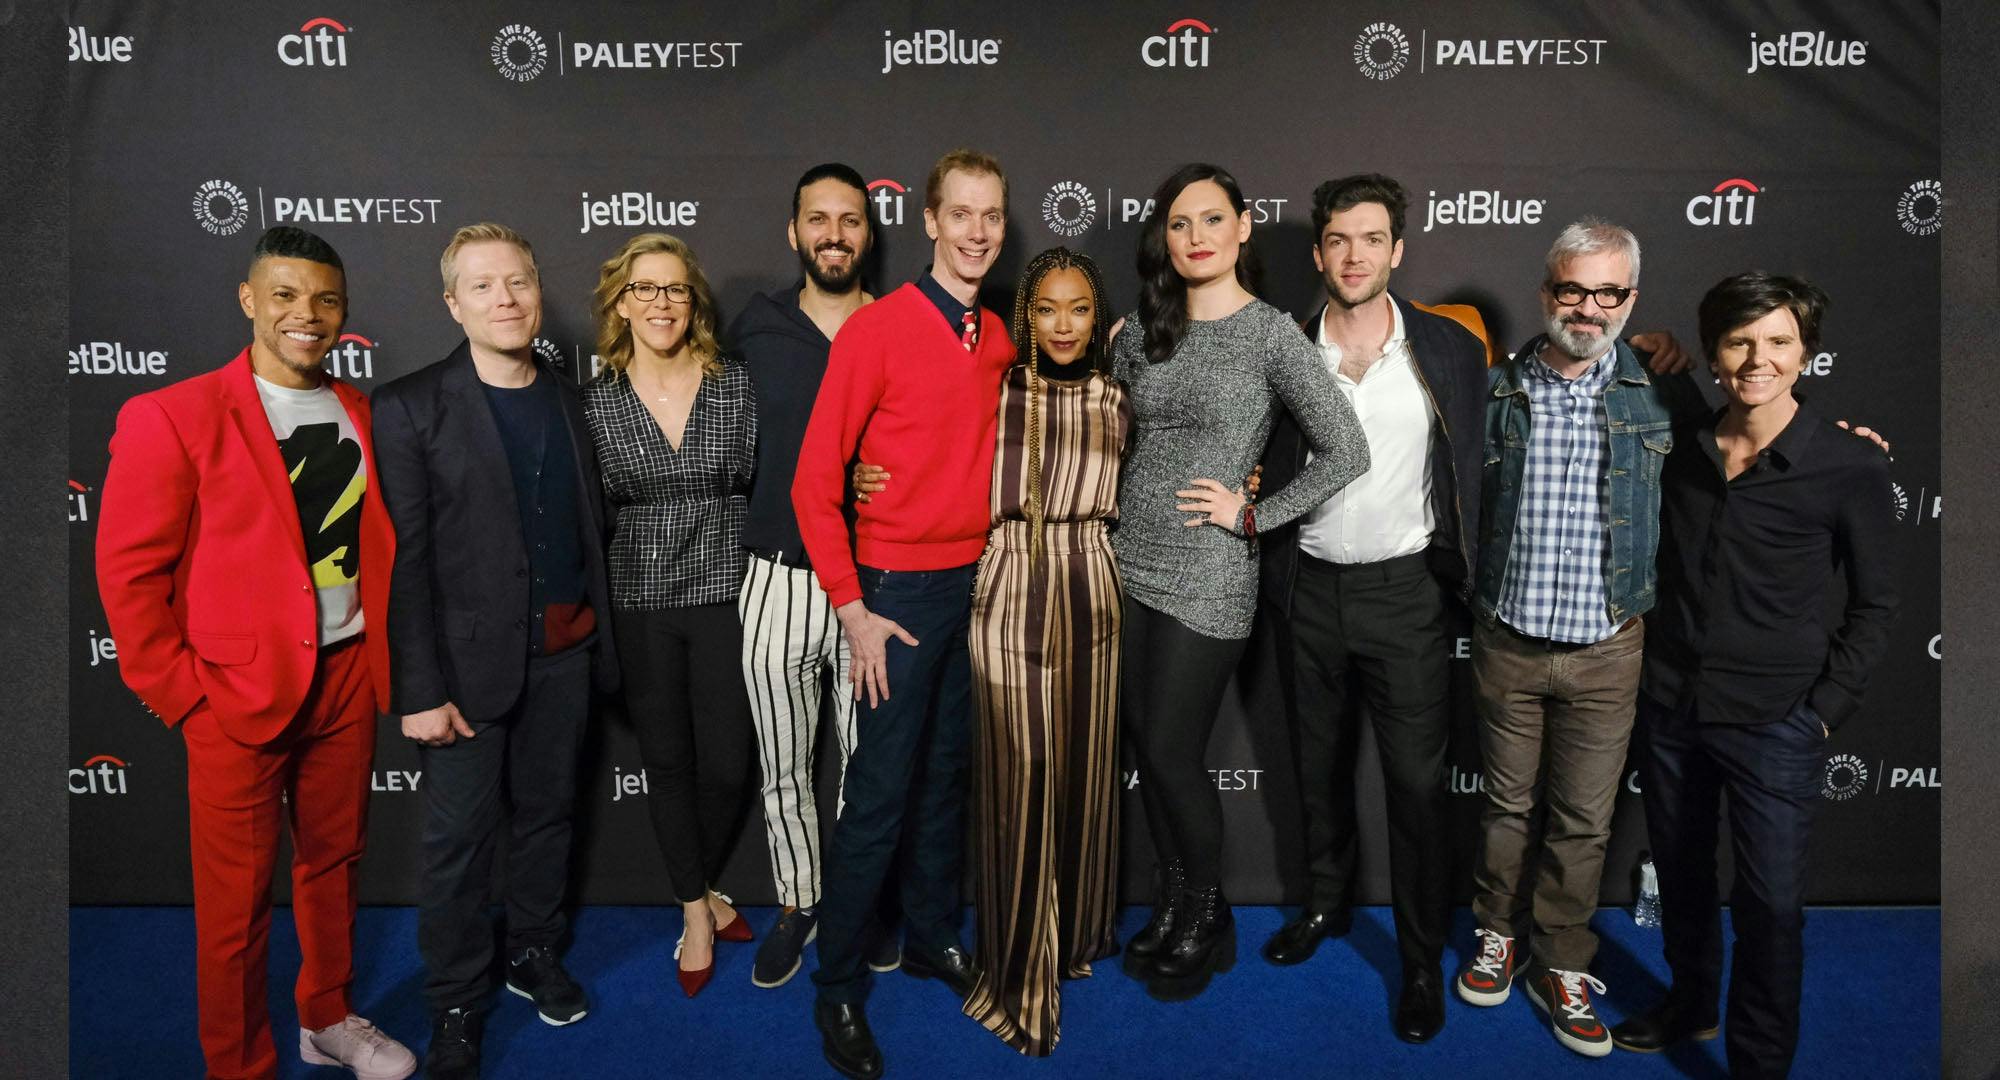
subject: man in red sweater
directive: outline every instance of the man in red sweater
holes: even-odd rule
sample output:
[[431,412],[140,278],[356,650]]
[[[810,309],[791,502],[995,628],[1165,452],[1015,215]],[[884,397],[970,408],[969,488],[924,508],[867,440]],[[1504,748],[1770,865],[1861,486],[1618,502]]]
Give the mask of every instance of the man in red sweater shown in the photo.
[[[975,568],[984,545],[1000,377],[1015,355],[1001,317],[978,306],[978,288],[997,257],[1004,235],[1006,182],[997,160],[977,151],[957,149],[936,162],[926,184],[925,226],[936,247],[928,273],[854,313],[836,335],[800,454],[792,494],[805,548],[849,640],[856,698],[865,696],[823,882],[815,1018],[828,1062],[846,1076],[872,1080],[883,1067],[862,1007],[868,988],[862,937],[892,867],[903,854],[900,892],[907,932],[902,967],[915,976],[941,978],[962,1000],[976,973],[956,931],[970,732],[969,605]],[[849,461],[859,458],[894,468],[899,482],[857,509],[852,549],[843,510]]]
[[119,413],[104,490],[95,568],[123,679],[155,717],[181,730],[186,744],[195,909],[198,1024],[210,1078],[275,1078],[278,1067],[265,994],[272,884],[282,831],[292,838],[292,908],[302,960],[295,988],[301,1057],[311,1065],[343,1065],[365,1080],[398,1080],[416,1070],[411,1052],[350,1011],[353,925],[378,709],[388,705],[389,668],[385,622],[395,538],[379,492],[365,395],[326,374],[320,364],[339,338],[347,307],[343,263],[324,239],[281,225],[261,235],[237,297],[253,328],[249,346],[227,365],[129,400]]

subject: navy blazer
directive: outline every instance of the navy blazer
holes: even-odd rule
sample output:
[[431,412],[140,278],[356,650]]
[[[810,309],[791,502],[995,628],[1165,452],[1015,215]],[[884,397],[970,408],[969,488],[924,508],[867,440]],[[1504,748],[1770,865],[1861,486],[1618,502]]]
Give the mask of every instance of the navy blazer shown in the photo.
[[[1479,521],[1482,441],[1488,376],[1486,344],[1454,319],[1424,311],[1391,292],[1390,297],[1399,309],[1419,376],[1433,403],[1431,499],[1435,529],[1427,561],[1448,592],[1469,601],[1477,553],[1476,532]],[[1262,536],[1261,588],[1264,600],[1281,617],[1289,618],[1298,564],[1297,521]],[[1263,460],[1262,490],[1280,490],[1305,464],[1309,448],[1289,415],[1281,414],[1273,429]],[[1325,309],[1323,305],[1300,326],[1313,339]]]
[[[383,493],[398,538],[389,602],[391,712],[403,716],[452,702],[469,721],[493,721],[511,709],[522,693],[529,656],[529,561],[507,456],[467,344],[463,341],[447,358],[382,386],[372,394],[374,438]],[[605,514],[597,461],[577,390],[564,375],[537,361],[538,378],[555,379],[578,471],[577,484],[587,586],[597,625],[590,647],[598,690],[610,693],[618,682],[604,550]]]

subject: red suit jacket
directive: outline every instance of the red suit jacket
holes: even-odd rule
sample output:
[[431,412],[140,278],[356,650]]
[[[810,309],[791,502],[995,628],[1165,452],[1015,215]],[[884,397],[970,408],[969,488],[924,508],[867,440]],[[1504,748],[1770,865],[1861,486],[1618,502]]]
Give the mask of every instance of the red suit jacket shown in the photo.
[[[247,349],[224,367],[130,399],[120,410],[102,493],[96,556],[97,580],[124,681],[154,714],[173,727],[205,700],[230,738],[256,746],[281,735],[304,701],[317,667],[319,621],[301,524],[282,455],[258,395]],[[361,390],[329,378],[360,437],[366,480],[360,527],[364,644],[379,711],[388,708],[387,604],[395,536],[381,497],[374,459],[369,404]]]

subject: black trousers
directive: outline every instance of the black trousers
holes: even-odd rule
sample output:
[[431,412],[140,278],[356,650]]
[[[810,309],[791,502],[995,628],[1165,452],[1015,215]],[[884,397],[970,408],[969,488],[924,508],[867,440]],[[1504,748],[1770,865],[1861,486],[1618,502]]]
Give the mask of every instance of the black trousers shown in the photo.
[[821,1000],[851,1005],[866,1000],[869,973],[864,960],[865,931],[877,920],[878,901],[893,872],[899,872],[907,945],[932,955],[958,944],[959,886],[965,841],[964,820],[971,746],[969,629],[975,565],[935,571],[888,571],[858,568],[864,601],[869,611],[899,623],[919,644],[911,647],[892,637],[886,644],[886,667],[890,696],[871,709],[864,699],[857,708],[857,740],[844,776],[843,801],[825,864],[818,931],[819,968],[813,976]]
[[1639,766],[1652,855],[1659,877],[1666,956],[1672,972],[1672,993],[1706,1014],[1714,1014],[1720,996],[1723,946],[1716,863],[1720,802],[1727,799],[1734,869],[1730,901],[1735,938],[1725,1032],[1731,1077],[1783,1077],[1788,1075],[1797,1045],[1803,971],[1803,892],[1810,827],[1823,782],[1827,742],[1819,718],[1801,703],[1781,718],[1755,725],[1702,724],[1693,706],[1671,709],[1641,693],[1638,716],[1646,745]]
[[422,747],[422,872],[417,943],[428,973],[424,993],[433,1012],[484,1005],[492,986],[494,934],[488,908],[493,859],[507,814],[506,943],[509,951],[533,945],[555,947],[567,928],[562,906],[567,885],[577,761],[589,708],[591,684],[590,646],[585,643],[554,657],[530,660],[521,697],[507,714],[494,721],[465,717],[477,734],[443,747]]
[[1139,786],[1155,851],[1161,860],[1178,858],[1184,861],[1188,889],[1201,889],[1220,885],[1222,836],[1221,806],[1215,781],[1206,767],[1206,753],[1224,691],[1247,642],[1243,639],[1216,639],[1197,633],[1178,620],[1127,597],[1123,610],[1120,730],[1139,770]]
[[633,725],[645,774],[649,815],[676,898],[684,904],[701,900],[714,885],[741,832],[749,803],[754,734],[741,664],[742,627],[733,603],[721,603],[650,610],[613,610],[627,714]]
[[1281,677],[1287,679],[1302,807],[1310,909],[1332,911],[1351,907],[1358,868],[1358,829],[1355,797],[1360,727],[1358,706],[1365,703],[1372,721],[1385,787],[1393,910],[1400,954],[1405,967],[1439,968],[1448,924],[1450,847],[1444,774],[1449,733],[1449,656],[1444,592],[1420,553],[1380,562],[1342,566],[1301,553],[1290,619],[1276,627]]

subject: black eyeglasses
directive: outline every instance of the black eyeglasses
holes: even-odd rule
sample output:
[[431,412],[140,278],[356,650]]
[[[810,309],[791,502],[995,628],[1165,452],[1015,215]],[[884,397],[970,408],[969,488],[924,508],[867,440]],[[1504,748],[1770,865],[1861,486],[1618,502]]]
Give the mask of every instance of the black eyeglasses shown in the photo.
[[651,304],[663,291],[671,302],[686,303],[692,298],[692,287],[684,283],[673,283],[662,285],[651,282],[642,281],[629,283],[622,288],[621,292],[629,291],[638,302]]
[[1545,282],[1545,288],[1554,298],[1560,306],[1568,307],[1580,304],[1586,296],[1594,297],[1598,306],[1603,309],[1614,309],[1622,305],[1628,300],[1634,289],[1630,287],[1614,286],[1588,287],[1575,282]]

